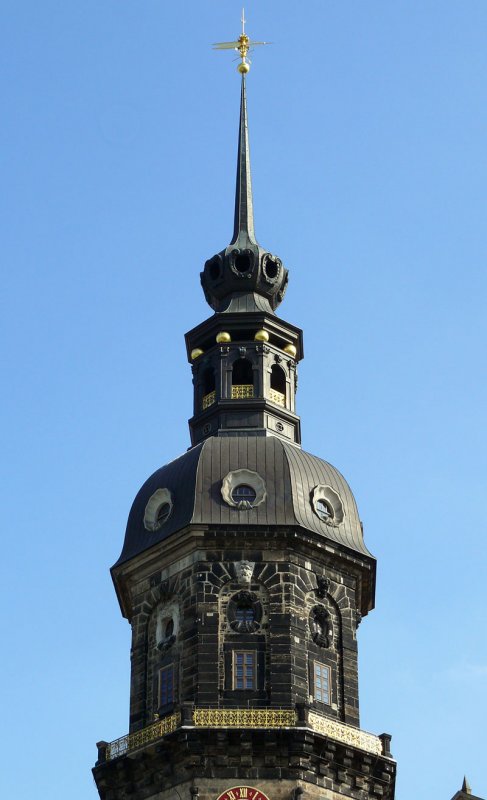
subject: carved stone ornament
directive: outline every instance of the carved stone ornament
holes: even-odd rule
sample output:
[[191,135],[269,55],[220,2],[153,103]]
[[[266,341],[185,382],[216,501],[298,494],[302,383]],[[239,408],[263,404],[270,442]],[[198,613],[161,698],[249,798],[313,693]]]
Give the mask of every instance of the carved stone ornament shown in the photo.
[[324,599],[329,591],[330,585],[330,580],[323,576],[317,576],[317,587],[315,591],[316,595],[320,598]]
[[[242,510],[247,510],[256,507],[265,501],[267,495],[265,483],[262,477],[256,472],[246,469],[239,469],[228,473],[222,481],[221,491],[222,497],[225,503],[230,506]],[[252,502],[245,500],[235,501],[232,496],[235,489],[242,485],[249,486],[254,490],[256,497]]]
[[144,514],[144,526],[147,531],[155,531],[162,527],[172,513],[173,505],[173,501],[172,494],[168,488],[160,488],[155,491],[150,498],[146,506]]
[[331,646],[333,639],[333,632],[330,615],[324,605],[321,604],[316,606],[311,610],[310,619],[310,628],[313,641],[320,647],[327,648]]
[[156,646],[158,650],[164,652],[170,648],[174,643],[178,634],[180,619],[179,605],[175,599],[171,602],[166,604],[158,610],[156,629]]
[[342,523],[345,515],[342,501],[337,491],[328,485],[319,484],[312,489],[311,496],[311,504],[314,512],[321,521],[330,526],[336,527]]
[[255,566],[255,562],[245,561],[247,560],[243,560],[235,563],[235,570],[237,578],[239,584],[243,586],[249,586],[251,582],[254,568]]
[[232,630],[238,633],[252,633],[258,630],[261,626],[263,611],[262,605],[259,600],[256,594],[243,590],[232,596],[229,601],[227,611],[228,621]]

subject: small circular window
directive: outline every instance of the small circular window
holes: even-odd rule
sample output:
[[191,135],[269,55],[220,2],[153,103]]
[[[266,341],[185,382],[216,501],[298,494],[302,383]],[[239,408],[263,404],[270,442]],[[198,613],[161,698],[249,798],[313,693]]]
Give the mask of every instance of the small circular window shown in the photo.
[[238,633],[252,633],[259,630],[263,612],[262,606],[256,594],[244,590],[230,598],[227,611],[228,619],[231,629]]
[[232,498],[235,503],[246,502],[252,504],[256,499],[256,492],[251,486],[244,484],[240,484],[233,490],[232,494]]
[[328,503],[324,499],[320,498],[320,499],[316,501],[315,508],[317,514],[322,520],[327,521],[333,519],[333,511]]
[[235,612],[235,617],[236,621],[241,622],[248,622],[252,623],[255,619],[255,611],[253,605],[250,601],[246,602],[244,601],[238,603]]

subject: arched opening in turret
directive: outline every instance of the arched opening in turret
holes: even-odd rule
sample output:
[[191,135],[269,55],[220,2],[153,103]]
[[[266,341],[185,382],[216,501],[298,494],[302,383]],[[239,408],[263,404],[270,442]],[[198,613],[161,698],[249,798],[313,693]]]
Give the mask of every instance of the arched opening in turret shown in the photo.
[[232,371],[232,399],[251,398],[254,396],[254,380],[252,364],[247,358],[235,360]]
[[284,370],[276,364],[274,364],[271,369],[270,384],[270,400],[279,405],[285,407],[286,403],[286,378]]
[[213,368],[209,367],[203,372],[203,395],[202,406],[203,410],[207,408],[215,402],[216,398],[216,394],[215,373]]
[[235,268],[241,273],[246,273],[250,270],[251,266],[251,261],[249,253],[243,253],[236,256],[235,261]]

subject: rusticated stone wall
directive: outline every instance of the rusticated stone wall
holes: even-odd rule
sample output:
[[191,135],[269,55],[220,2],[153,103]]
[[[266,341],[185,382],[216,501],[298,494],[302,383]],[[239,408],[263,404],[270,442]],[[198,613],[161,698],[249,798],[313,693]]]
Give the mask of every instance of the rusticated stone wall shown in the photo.
[[[182,559],[173,558],[170,566],[133,581],[131,592],[132,658],[130,731],[135,731],[151,723],[156,713],[169,713],[173,707],[159,707],[157,682],[160,669],[173,663],[175,672],[175,705],[185,702],[212,707],[258,706],[307,707],[352,725],[359,725],[356,627],[357,622],[356,599],[358,572],[349,560],[332,555],[324,549],[304,548],[292,529],[270,532],[238,531],[238,538],[216,530],[205,532],[206,549],[196,549]],[[235,693],[229,680],[232,648],[256,651],[260,672],[256,689]],[[247,590],[263,612],[256,631],[241,631],[230,628],[227,613],[229,598]],[[313,661],[329,666],[331,673],[331,696],[329,705],[318,702],[313,685]],[[250,582],[243,582],[237,566],[243,561],[252,564]],[[173,618],[173,630],[170,636],[163,634],[169,618]],[[317,633],[316,616],[322,625],[322,636]]]

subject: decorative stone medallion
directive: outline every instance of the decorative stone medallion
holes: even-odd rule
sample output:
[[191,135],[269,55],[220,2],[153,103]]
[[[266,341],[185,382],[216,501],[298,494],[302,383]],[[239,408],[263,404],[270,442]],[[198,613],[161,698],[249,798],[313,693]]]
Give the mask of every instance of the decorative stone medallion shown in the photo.
[[247,786],[236,786],[227,790],[218,796],[217,800],[269,800],[268,796],[255,787]]
[[333,630],[330,615],[324,605],[320,604],[312,608],[309,622],[313,641],[319,646],[325,648],[330,647],[333,640]]
[[242,590],[231,597],[228,603],[227,611],[228,621],[231,629],[238,633],[252,633],[259,630],[263,612],[263,607],[256,594],[248,591]]

